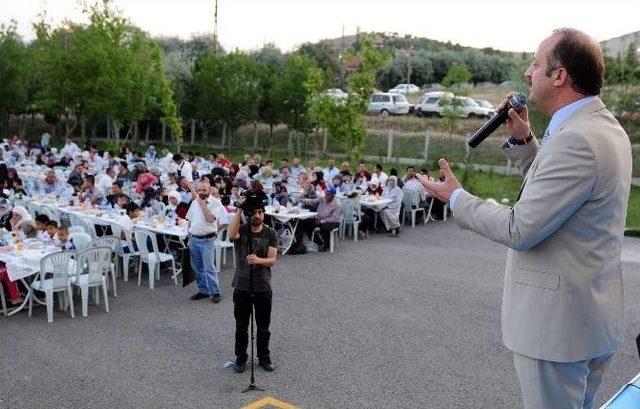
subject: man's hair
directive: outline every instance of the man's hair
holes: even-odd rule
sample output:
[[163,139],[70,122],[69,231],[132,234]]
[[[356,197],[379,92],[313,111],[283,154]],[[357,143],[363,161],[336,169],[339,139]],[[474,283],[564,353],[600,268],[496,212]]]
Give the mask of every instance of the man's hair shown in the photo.
[[382,165],[378,163],[378,164],[375,165],[375,168],[378,169],[382,170]]
[[48,216],[44,214],[40,214],[36,216],[35,220],[38,222],[40,222],[46,225],[46,223],[50,220]]
[[58,228],[58,224],[55,220],[51,220],[47,222],[46,222],[45,226],[48,227],[53,227],[57,229]]
[[111,184],[113,185],[117,185],[121,190],[123,186],[122,182],[116,181]]
[[68,227],[64,225],[60,225],[58,228],[58,232],[68,232]]
[[600,45],[592,38],[586,34],[578,30],[570,28],[562,28],[553,31],[560,38],[547,57],[547,69],[545,74],[550,77],[552,70],[562,67],[566,69],[572,80],[571,86],[575,92],[585,95],[598,95],[604,83],[605,67],[603,54]]
[[181,154],[177,153],[173,156],[174,163],[175,161],[176,163],[182,161],[183,158]]
[[128,165],[126,161],[121,161],[120,160],[119,165],[123,166],[123,167],[128,169]]
[[415,166],[407,166],[406,170],[407,168],[407,170],[411,169],[415,170]]
[[129,202],[126,206],[126,213],[128,214],[132,213],[132,212],[140,209],[140,207],[134,202]]
[[92,184],[93,185],[95,185],[95,177],[92,175],[88,175],[85,177],[85,181],[86,181]]

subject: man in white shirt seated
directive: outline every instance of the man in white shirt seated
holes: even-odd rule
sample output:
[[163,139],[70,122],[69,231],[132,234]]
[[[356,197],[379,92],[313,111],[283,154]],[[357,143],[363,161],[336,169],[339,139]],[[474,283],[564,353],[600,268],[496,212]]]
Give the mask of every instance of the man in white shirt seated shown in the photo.
[[41,187],[40,191],[41,195],[54,194],[58,196],[64,192],[65,188],[65,183],[58,179],[57,175],[56,175],[55,171],[49,171],[46,176],[44,182]]
[[178,178],[183,177],[189,182],[193,182],[193,173],[192,166],[188,161],[184,160],[181,154],[178,153],[173,156],[173,158],[175,165],[175,172]]
[[414,166],[408,166],[406,175],[404,177],[404,185],[402,189],[404,191],[409,191],[414,194],[413,199],[413,206],[418,207],[428,208],[427,198],[427,194],[425,189],[423,185],[416,179],[416,174]]
[[334,159],[329,159],[327,163],[328,163],[328,166],[323,170],[324,176],[324,178],[327,183],[331,183],[331,182],[335,176],[339,175],[339,169],[335,167],[335,163]]
[[80,149],[77,144],[75,144],[71,138],[67,138],[65,142],[65,146],[60,151],[61,155],[66,156],[68,153],[71,157],[75,154],[80,152]]
[[377,177],[380,182],[381,187],[385,187],[388,179],[388,175],[382,170],[382,165],[380,164],[376,164],[374,170],[374,174],[378,176]]
[[225,209],[217,204],[214,198],[210,197],[210,185],[198,181],[197,188],[193,191],[193,199],[186,216],[189,221],[189,239],[190,261],[196,277],[198,292],[191,297],[192,301],[212,297],[213,303],[219,303],[221,299],[221,293],[219,285],[218,274],[214,262],[215,241],[218,229],[218,220],[221,216],[220,212]]
[[88,202],[92,205],[100,205],[106,197],[103,190],[95,186],[95,179],[93,175],[87,175],[83,183],[81,188],[80,195],[83,201]]
[[101,174],[96,177],[96,186],[101,189],[105,192],[108,192],[111,188],[116,179],[116,175],[113,168],[107,168],[106,173]]

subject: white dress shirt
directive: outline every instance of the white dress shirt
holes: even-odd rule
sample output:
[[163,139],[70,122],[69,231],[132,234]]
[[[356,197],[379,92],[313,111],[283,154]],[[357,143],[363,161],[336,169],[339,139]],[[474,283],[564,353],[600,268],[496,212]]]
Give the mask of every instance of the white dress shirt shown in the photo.
[[218,229],[218,222],[221,215],[221,211],[227,212],[218,200],[210,196],[206,201],[206,207],[215,217],[214,221],[210,223],[206,220],[204,213],[198,200],[193,200],[186,215],[186,219],[189,220],[189,233],[193,235],[201,236],[213,233],[217,233]]

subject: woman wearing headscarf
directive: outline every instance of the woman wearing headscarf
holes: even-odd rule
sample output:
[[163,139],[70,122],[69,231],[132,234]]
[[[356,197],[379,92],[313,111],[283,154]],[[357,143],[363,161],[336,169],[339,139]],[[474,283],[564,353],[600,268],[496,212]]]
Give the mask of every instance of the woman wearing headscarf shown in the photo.
[[376,195],[381,196],[383,192],[383,190],[380,186],[380,182],[377,178],[373,178],[369,183],[369,186],[367,190],[367,193],[371,195]]
[[270,196],[270,200],[271,204],[279,204],[285,207],[289,201],[289,195],[286,189],[286,187],[283,183],[278,181],[274,183],[272,188],[272,192]]
[[137,179],[136,184],[135,190],[138,195],[141,195],[145,189],[154,185],[158,183],[158,180],[156,176],[149,172],[147,172],[139,175]]
[[399,232],[400,224],[399,218],[403,197],[403,192],[397,185],[397,176],[390,176],[387,181],[387,185],[384,189],[382,197],[391,200],[389,204],[379,212],[380,217],[385,226],[386,229],[396,236]]
[[189,208],[189,204],[181,201],[181,196],[178,192],[174,191],[170,191],[168,194],[168,200],[169,204],[166,207],[166,216],[173,212],[177,217],[184,219]]
[[315,179],[311,182],[316,189],[320,189],[324,191],[328,188],[327,187],[325,180],[324,182],[324,173],[321,171],[316,171],[312,173],[315,177]]

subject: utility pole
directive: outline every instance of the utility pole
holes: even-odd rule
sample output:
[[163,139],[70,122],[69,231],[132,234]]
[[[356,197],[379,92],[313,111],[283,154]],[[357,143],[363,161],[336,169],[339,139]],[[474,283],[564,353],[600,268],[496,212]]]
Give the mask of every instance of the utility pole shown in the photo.
[[218,0],[214,0],[215,4],[214,9],[214,23],[213,42],[213,48],[214,54],[218,54]]
[[408,88],[411,83],[411,63],[413,51],[413,44],[411,39],[410,37],[410,42],[409,49],[407,55],[407,95],[409,90]]

